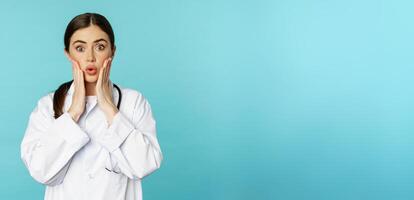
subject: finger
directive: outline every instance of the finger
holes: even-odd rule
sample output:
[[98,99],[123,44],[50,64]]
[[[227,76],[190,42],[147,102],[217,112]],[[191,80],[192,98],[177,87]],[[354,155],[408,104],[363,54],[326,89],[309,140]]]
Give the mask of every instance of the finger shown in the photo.
[[74,60],[73,59],[73,63],[74,67],[81,71],[82,71],[82,70],[78,62]]
[[78,75],[81,73],[81,76],[76,77],[78,78],[80,78],[78,79],[83,80],[83,71],[82,71],[80,66],[78,62],[75,60],[70,58],[70,60],[72,63],[72,67]]
[[75,60],[74,66],[73,66],[75,70],[75,75],[76,73],[75,80],[77,82],[75,82],[78,87],[83,87],[84,81],[84,74],[77,62]]
[[72,71],[73,81],[76,82],[77,78],[76,79],[77,73],[75,68],[72,64],[71,67],[72,65]]
[[104,70],[103,77],[102,76],[103,80],[103,83],[106,84],[108,83],[108,69],[110,68],[111,58],[107,58],[109,59],[106,59]]
[[104,89],[105,85],[106,80],[105,80],[108,63],[109,63],[110,59],[109,58],[105,60],[101,69],[100,69],[97,82],[96,87],[98,93],[104,92],[105,88]]
[[106,60],[105,58],[102,69],[104,69],[108,66],[109,60],[109,58],[107,58]]
[[108,64],[106,78],[109,83],[110,72],[112,64],[112,59],[110,59]]
[[72,60],[70,60],[71,62],[72,69],[74,82],[76,86],[79,84],[77,83],[79,78],[78,67],[77,69],[76,63]]
[[81,73],[79,69],[76,65],[74,65],[75,73],[75,78],[74,76],[75,80],[75,86],[80,87],[81,85]]
[[108,63],[105,69],[104,76],[104,83],[107,84],[108,82],[108,72],[110,71],[108,71],[110,67],[110,60],[108,60]]
[[79,73],[79,79],[81,82],[82,85],[84,82],[83,83],[84,79],[84,73],[81,69],[79,65],[77,65]]
[[[102,80],[103,72],[104,71],[103,68],[99,70],[98,78],[97,82],[96,87],[98,90],[100,89]],[[105,60],[103,67],[105,66],[106,62]]]

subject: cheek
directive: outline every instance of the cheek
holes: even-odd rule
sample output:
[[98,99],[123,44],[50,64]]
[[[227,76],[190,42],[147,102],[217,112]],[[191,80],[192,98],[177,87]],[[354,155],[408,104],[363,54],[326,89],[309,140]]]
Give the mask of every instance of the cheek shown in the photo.
[[82,71],[85,66],[84,60],[81,55],[72,53],[70,55],[72,59],[78,62],[80,66],[81,70],[82,68]]
[[72,58],[73,59],[79,62],[82,62],[83,58],[84,55],[83,55],[80,53],[73,51],[69,54]]
[[107,59],[112,55],[108,54],[103,54],[99,56],[96,61],[98,66],[101,67],[103,67],[103,65],[106,59]]
[[96,60],[96,64],[98,68],[98,69],[102,68],[104,62],[104,58],[100,59],[98,59]]

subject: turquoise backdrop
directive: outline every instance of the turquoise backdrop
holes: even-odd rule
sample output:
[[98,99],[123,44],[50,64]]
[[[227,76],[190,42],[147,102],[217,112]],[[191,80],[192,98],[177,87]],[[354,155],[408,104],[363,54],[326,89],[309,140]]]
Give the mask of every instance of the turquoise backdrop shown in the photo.
[[165,158],[161,169],[143,180],[144,200],[221,200],[258,199],[299,200],[414,200],[414,77],[414,21],[414,1],[356,0],[241,0],[202,0],[100,1],[23,1],[1,0],[0,5],[0,128],[0,199],[43,199],[44,186],[33,181],[20,158],[20,143],[27,125],[29,115],[39,98],[52,91],[61,83],[71,79],[71,68],[63,53],[63,35],[68,21],[76,15],[86,12],[97,12],[107,16],[115,31],[117,50],[111,73],[112,81],[122,86],[137,89],[145,95],[151,104],[157,123],[159,141]]

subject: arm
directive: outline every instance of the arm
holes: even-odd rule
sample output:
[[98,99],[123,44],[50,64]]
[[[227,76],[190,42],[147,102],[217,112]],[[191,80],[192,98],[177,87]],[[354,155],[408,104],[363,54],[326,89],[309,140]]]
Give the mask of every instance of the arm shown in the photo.
[[76,152],[89,142],[89,137],[73,120],[67,111],[55,120],[52,115],[48,110],[48,105],[52,105],[51,99],[48,95],[47,99],[42,99],[39,101],[37,106],[31,114],[27,128],[21,146],[21,157],[25,165],[34,179],[42,184],[51,185],[57,185],[62,183],[70,164],[72,158]]
[[132,120],[128,119],[121,111],[117,112],[113,119],[111,124],[102,136],[97,140],[101,145],[110,152],[111,159],[111,163],[116,163],[118,170],[127,176],[132,179],[141,179],[154,171],[160,167],[163,158],[156,135],[156,123],[153,117],[150,104],[147,101],[141,94],[136,99]]

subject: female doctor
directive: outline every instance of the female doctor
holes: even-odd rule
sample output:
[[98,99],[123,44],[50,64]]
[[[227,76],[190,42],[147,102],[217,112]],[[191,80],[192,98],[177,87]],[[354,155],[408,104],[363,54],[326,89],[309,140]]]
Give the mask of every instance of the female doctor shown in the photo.
[[104,16],[94,13],[86,13],[77,16],[68,23],[64,37],[65,48],[64,52],[72,65],[73,81],[62,84],[56,91],[41,98],[31,114],[25,134],[21,144],[21,157],[31,176],[37,181],[46,185],[45,200],[133,200],[142,199],[141,179],[160,167],[163,157],[156,135],[156,123],[153,117],[150,104],[142,94],[136,90],[118,87],[109,80],[111,65],[115,51],[114,34],[110,24]]

